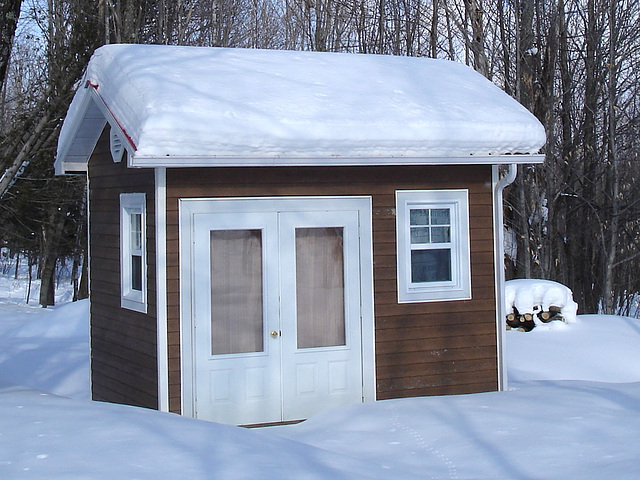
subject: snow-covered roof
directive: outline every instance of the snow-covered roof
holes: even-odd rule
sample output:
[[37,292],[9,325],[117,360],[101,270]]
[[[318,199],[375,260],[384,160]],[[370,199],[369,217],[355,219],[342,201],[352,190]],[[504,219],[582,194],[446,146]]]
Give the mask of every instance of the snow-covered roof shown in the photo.
[[460,63],[424,58],[332,53],[123,44],[102,46],[95,52],[87,68],[85,78],[70,107],[60,135],[56,165],[58,173],[83,169],[106,120],[115,128],[129,153],[130,166],[199,166],[236,165],[459,163],[512,163],[511,159],[498,160],[489,156],[536,153],[546,140],[543,127],[531,113],[484,77]]

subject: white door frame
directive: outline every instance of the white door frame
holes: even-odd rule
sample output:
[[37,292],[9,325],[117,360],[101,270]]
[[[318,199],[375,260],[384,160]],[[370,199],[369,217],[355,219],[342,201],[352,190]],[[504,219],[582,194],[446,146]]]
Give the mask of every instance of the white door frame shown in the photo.
[[360,274],[360,297],[361,313],[363,401],[374,401],[376,397],[375,380],[375,341],[373,303],[373,254],[372,231],[372,205],[370,196],[319,197],[254,197],[232,198],[196,198],[179,200],[180,319],[181,353],[181,395],[182,415],[195,417],[194,355],[193,336],[194,272],[191,266],[195,260],[194,243],[194,221],[197,215],[224,212],[231,213],[277,211],[338,211],[357,210],[359,214]]

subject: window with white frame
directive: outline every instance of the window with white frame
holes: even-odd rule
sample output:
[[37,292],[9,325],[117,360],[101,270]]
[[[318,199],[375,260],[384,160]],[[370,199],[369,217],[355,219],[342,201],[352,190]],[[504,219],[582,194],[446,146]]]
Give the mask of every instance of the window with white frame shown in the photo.
[[142,193],[122,193],[120,197],[120,225],[121,301],[122,307],[144,313],[147,311],[146,246],[146,196]]
[[471,299],[468,190],[422,190],[420,191],[396,191],[397,274],[398,278],[398,299],[399,303]]

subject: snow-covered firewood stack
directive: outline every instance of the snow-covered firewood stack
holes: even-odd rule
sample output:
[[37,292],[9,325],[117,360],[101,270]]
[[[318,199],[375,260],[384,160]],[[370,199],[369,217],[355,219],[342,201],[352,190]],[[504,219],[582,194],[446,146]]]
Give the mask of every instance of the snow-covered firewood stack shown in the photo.
[[573,299],[572,291],[562,284],[548,280],[534,279],[518,279],[505,282],[505,300],[507,329],[514,328],[524,331],[531,331],[537,324],[545,323],[555,320],[561,320],[567,323],[575,323],[578,306]]

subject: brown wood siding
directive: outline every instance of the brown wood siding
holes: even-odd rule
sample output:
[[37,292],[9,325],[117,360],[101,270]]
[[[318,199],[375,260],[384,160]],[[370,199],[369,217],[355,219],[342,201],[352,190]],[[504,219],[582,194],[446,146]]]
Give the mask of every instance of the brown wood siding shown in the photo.
[[[167,169],[167,214],[169,373],[170,411],[180,412],[179,274],[178,202],[179,198],[366,195],[372,197],[373,217],[376,362],[377,397],[381,399],[427,395],[472,393],[497,389],[497,359],[493,254],[493,216],[490,166],[459,166],[437,167],[406,166],[402,167],[285,167],[194,169]],[[473,300],[461,301],[397,304],[395,225],[395,191],[417,189],[448,189],[469,188],[472,285]]]
[[[90,269],[92,398],[98,400],[154,408],[158,406],[156,298],[155,269],[155,178],[152,170],[127,169],[125,162],[113,163],[109,148],[109,126],[106,127],[89,162],[90,208]],[[120,307],[120,217],[119,194],[129,192],[146,193],[147,231],[147,244],[148,314],[143,314]]]

